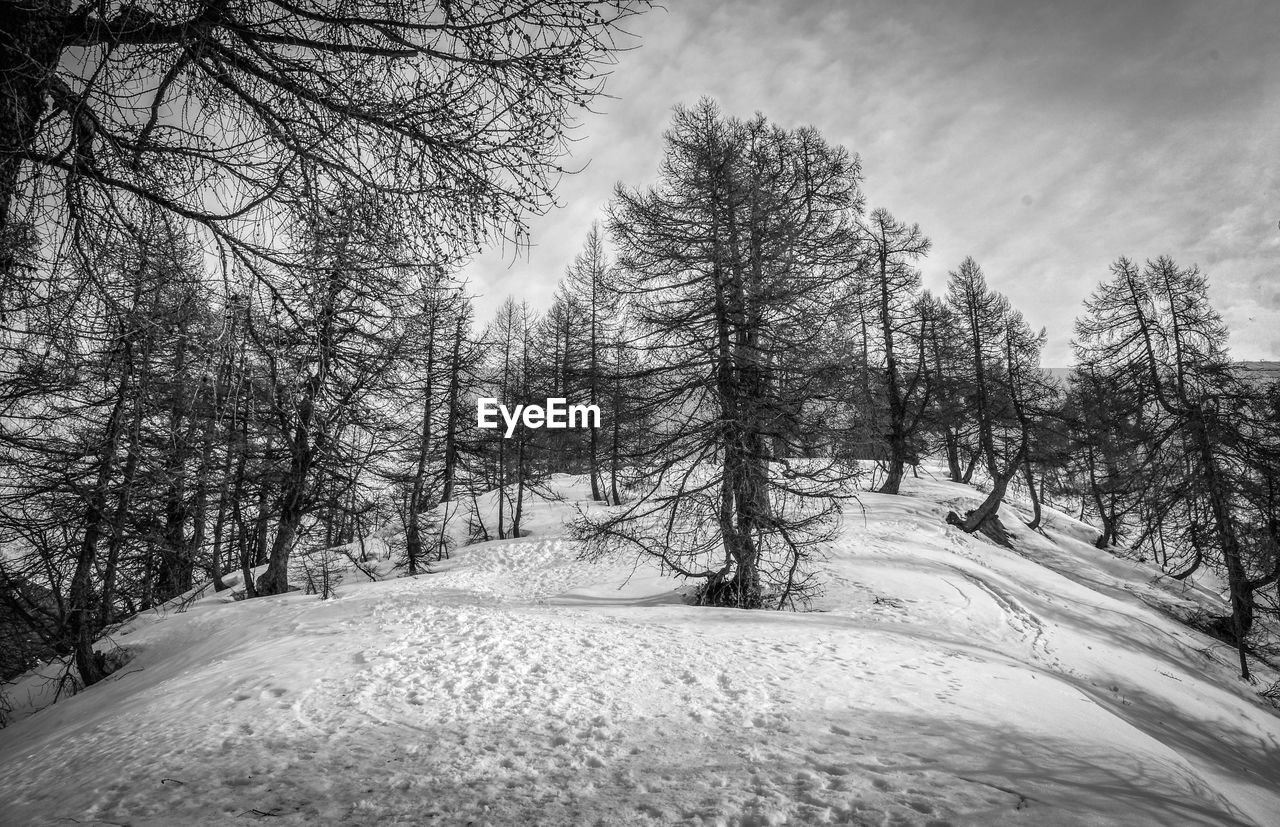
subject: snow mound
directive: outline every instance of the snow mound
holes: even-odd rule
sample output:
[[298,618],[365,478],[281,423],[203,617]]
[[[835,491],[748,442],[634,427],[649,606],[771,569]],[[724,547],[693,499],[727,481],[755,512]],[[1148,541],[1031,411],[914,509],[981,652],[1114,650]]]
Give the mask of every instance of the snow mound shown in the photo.
[[1280,719],[1233,676],[1232,653],[1173,617],[1196,608],[1222,611],[1220,598],[1091,547],[1092,529],[1050,509],[1044,535],[1029,531],[1005,508],[1016,550],[1003,549],[944,524],[945,511],[977,503],[977,491],[948,483],[910,479],[902,497],[866,494],[846,514],[842,538],[826,550],[824,594],[807,613],[750,612],[685,606],[676,583],[643,561],[583,562],[561,526],[586,496],[579,480],[557,479],[559,497],[527,505],[529,536],[465,547],[426,576],[379,581],[346,580],[333,600],[298,594],[251,601],[196,600],[186,612],[140,618],[116,635],[135,659],[105,682],[0,731],[0,822],[11,823],[245,824],[708,824],[1269,824],[1280,810]]

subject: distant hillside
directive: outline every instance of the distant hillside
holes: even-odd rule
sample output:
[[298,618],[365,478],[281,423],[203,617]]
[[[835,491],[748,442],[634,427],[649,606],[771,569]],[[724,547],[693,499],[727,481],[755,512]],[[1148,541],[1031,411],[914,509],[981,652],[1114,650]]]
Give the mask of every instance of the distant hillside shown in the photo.
[[1280,361],[1244,361],[1237,364],[1247,378],[1249,378],[1264,382],[1273,382],[1280,381]]

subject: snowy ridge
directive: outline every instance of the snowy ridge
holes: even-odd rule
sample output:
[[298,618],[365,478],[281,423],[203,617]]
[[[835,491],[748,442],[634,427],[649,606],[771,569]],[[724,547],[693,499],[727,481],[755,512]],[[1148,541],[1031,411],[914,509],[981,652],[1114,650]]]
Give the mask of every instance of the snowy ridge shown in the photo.
[[909,479],[905,496],[863,495],[824,564],[825,593],[808,613],[747,612],[686,606],[677,582],[634,560],[580,562],[561,525],[587,497],[581,481],[557,480],[563,500],[530,505],[529,536],[462,548],[432,575],[370,583],[350,576],[329,601],[301,594],[241,602],[206,597],[181,614],[141,618],[117,636],[137,657],[104,683],[0,731],[0,820],[7,824],[81,823],[580,824],[1269,824],[1280,810],[1280,718],[1232,675],[1231,651],[1173,618],[1194,609],[1222,610],[1218,597],[1092,548],[1092,529],[1050,510],[1046,537],[1025,529],[1005,507],[1017,552],[961,533],[941,520],[946,511],[977,500],[976,491],[949,483]]

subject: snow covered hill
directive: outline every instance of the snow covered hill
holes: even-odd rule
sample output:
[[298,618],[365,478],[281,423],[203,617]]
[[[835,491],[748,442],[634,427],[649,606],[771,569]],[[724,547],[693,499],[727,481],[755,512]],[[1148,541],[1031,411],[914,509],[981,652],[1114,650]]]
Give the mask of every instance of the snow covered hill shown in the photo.
[[1280,817],[1280,717],[1234,676],[1231,651],[1174,619],[1197,610],[1221,610],[1218,597],[1092,548],[1092,529],[1051,510],[1045,537],[1013,524],[1016,553],[943,524],[943,515],[981,496],[969,487],[909,479],[904,497],[865,494],[824,563],[825,593],[807,614],[693,608],[646,562],[582,563],[560,527],[586,491],[563,477],[564,500],[534,505],[529,537],[462,548],[433,575],[360,583],[350,575],[331,601],[301,594],[234,603],[224,594],[201,599],[185,612],[139,617],[115,637],[135,658],[104,683],[0,730],[0,823],[33,824],[613,824],[1275,824]]

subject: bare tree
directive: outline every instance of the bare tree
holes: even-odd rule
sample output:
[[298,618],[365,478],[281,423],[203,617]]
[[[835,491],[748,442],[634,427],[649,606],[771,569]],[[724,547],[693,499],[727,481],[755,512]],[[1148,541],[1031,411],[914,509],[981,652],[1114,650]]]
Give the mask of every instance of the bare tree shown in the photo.
[[0,533],[19,559],[28,555],[40,561],[46,590],[57,597],[54,649],[71,656],[86,686],[104,676],[106,667],[92,647],[99,631],[121,611],[132,611],[169,598],[187,582],[183,573],[191,548],[185,532],[193,517],[184,481],[191,468],[191,432],[180,423],[204,393],[183,366],[191,353],[186,337],[200,329],[203,306],[196,255],[182,234],[155,212],[132,217],[145,232],[117,235],[118,244],[102,250],[94,268],[67,267],[41,294],[42,301],[10,320],[5,358],[10,392],[6,414],[7,437],[0,445],[0,468],[4,481],[0,510]]
[[[1072,374],[1068,400],[1068,417],[1074,451],[1073,462],[1080,480],[1077,484],[1085,499],[1084,511],[1101,521],[1102,529],[1094,544],[1101,549],[1115,548],[1126,535],[1126,523],[1152,501],[1144,491],[1152,479],[1152,471],[1143,445],[1154,423],[1148,422],[1148,409],[1142,398],[1147,385],[1137,377],[1124,375],[1089,361],[1080,361]],[[1159,538],[1153,537],[1157,562],[1167,566],[1169,556],[1167,547]],[[1148,538],[1142,532],[1133,545],[1141,549]],[[1195,569],[1188,566],[1178,577],[1186,577]]]
[[594,553],[620,547],[655,556],[676,574],[701,581],[700,596],[704,602],[745,607],[783,606],[803,597],[812,573],[805,569],[815,543],[826,536],[848,478],[847,469],[829,458],[795,461],[828,423],[814,416],[811,404],[828,394],[832,302],[856,256],[856,214],[862,209],[859,162],[843,149],[829,145],[811,128],[787,131],[758,116],[746,122],[723,117],[714,103],[705,99],[693,108],[677,107],[656,186],[639,192],[618,187],[609,226],[619,248],[620,288],[634,308],[640,377],[648,395],[642,406],[654,430],[636,458],[644,489],[620,508],[598,519],[585,515],[579,528]]
[[[576,377],[585,394],[587,404],[598,406],[601,401],[605,379],[603,375],[604,350],[614,334],[617,297],[611,288],[614,274],[608,260],[598,222],[592,224],[582,251],[567,269],[564,289],[575,299],[565,307],[579,317],[568,329],[579,331],[566,340],[566,363],[572,365],[568,376]],[[593,421],[588,428],[586,449],[587,469],[593,499],[604,499],[600,462],[600,428]]]
[[1116,385],[1136,389],[1126,397],[1148,425],[1138,447],[1152,480],[1143,490],[1144,537],[1190,552],[1192,568],[1208,561],[1225,572],[1231,604],[1231,615],[1218,621],[1215,631],[1238,646],[1241,674],[1248,678],[1247,639],[1254,625],[1256,592],[1280,578],[1273,535],[1244,528],[1253,518],[1266,522],[1274,512],[1267,496],[1267,459],[1274,436],[1265,415],[1248,415],[1266,407],[1233,373],[1228,357],[1226,328],[1209,302],[1207,280],[1197,267],[1183,268],[1166,256],[1140,267],[1123,257],[1112,265],[1112,280],[1102,283],[1086,303],[1086,313],[1077,320],[1075,345],[1078,358],[1092,373],[1109,376]]
[[[534,342],[537,320],[526,303],[507,298],[482,336],[489,355],[480,386],[483,395],[495,398],[510,409],[533,402],[534,370]],[[533,436],[532,430],[517,425],[508,437],[506,425],[499,420],[499,427],[482,433],[479,439],[485,469],[497,492],[496,526],[499,538],[519,536],[525,490],[532,474]]]
[[[455,412],[447,402],[451,385],[453,340],[459,319],[470,310],[470,301],[458,286],[446,277],[425,278],[410,324],[410,349],[400,371],[406,375],[393,391],[393,395],[406,397],[405,412],[415,414],[405,434],[403,453],[408,470],[391,476],[405,487],[403,518],[405,533],[405,562],[409,576],[415,575],[433,558],[438,559],[445,551],[439,544],[439,536],[430,553],[424,541],[423,518],[439,501],[442,488],[449,424]],[[396,400],[388,399],[388,405],[394,405]]]
[[341,430],[369,414],[357,414],[369,392],[392,371],[405,346],[409,275],[404,268],[377,264],[400,259],[401,239],[386,205],[364,197],[352,196],[314,205],[311,220],[297,230],[313,248],[312,266],[320,276],[301,281],[280,302],[270,301],[269,327],[260,331],[250,324],[247,331],[262,357],[271,391],[271,411],[284,453],[279,474],[279,508],[266,571],[257,579],[256,590],[260,596],[288,591],[288,561],[302,521],[315,502],[325,476],[343,464]]
[[978,448],[990,480],[991,489],[980,505],[962,516],[951,511],[946,520],[970,533],[979,530],[999,543],[1009,544],[997,515],[1011,481],[1023,470],[1031,449],[1033,420],[1051,392],[1038,365],[1046,332],[1034,333],[1003,295],[989,288],[982,270],[972,258],[966,258],[958,270],[949,274],[948,301],[964,340],[967,351],[963,369],[970,390],[967,407],[978,428]]
[[272,231],[322,193],[375,191],[411,223],[410,236],[428,262],[472,252],[486,239],[514,229],[517,239],[524,213],[549,205],[567,125],[600,92],[621,23],[647,6],[647,0],[562,0],[512,5],[496,0],[456,4],[447,0],[324,0],[302,4],[281,0],[147,0],[143,2],[22,1],[4,4],[5,25],[0,36],[0,238],[14,220],[36,227],[45,237],[89,246],[105,224],[118,224],[121,205],[141,201],[195,224],[229,257],[262,274],[266,264],[305,266],[307,252],[281,250]]
[[[392,368],[404,331],[390,305],[412,287],[409,264],[447,268],[499,237],[524,241],[523,220],[550,205],[567,129],[601,91],[624,20],[648,7],[648,0],[552,0],[536,3],[361,0],[306,3],[236,0],[26,0],[0,4],[0,322],[5,383],[0,421],[6,473],[22,478],[36,448],[63,455],[61,476],[44,490],[47,515],[78,513],[64,528],[40,521],[16,533],[32,552],[74,547],[77,556],[49,575],[55,592],[67,598],[59,612],[86,684],[102,676],[92,657],[93,635],[110,618],[181,591],[204,566],[217,584],[237,557],[247,595],[283,591],[292,547],[317,516],[335,536],[349,531],[369,498],[360,480],[389,441],[363,399]],[[155,245],[157,226],[194,244],[196,261],[218,263],[227,291],[219,303],[202,283],[191,287],[187,312],[146,273],[129,275],[116,253]],[[449,498],[458,459],[458,413],[468,381],[463,374],[465,322],[459,317],[448,352],[442,498]],[[32,500],[9,498],[3,522],[15,526]]]
[[930,243],[915,224],[905,225],[883,209],[875,209],[860,225],[867,255],[858,273],[863,283],[862,293],[870,303],[875,324],[876,349],[883,360],[884,401],[888,416],[886,439],[889,449],[887,476],[880,489],[881,493],[898,494],[906,462],[916,460],[920,445],[916,445],[916,431],[928,402],[928,374],[920,360],[921,350],[915,349],[916,359],[912,360],[908,349],[917,341],[908,332],[915,321],[920,289],[920,274],[910,264],[927,253]]

